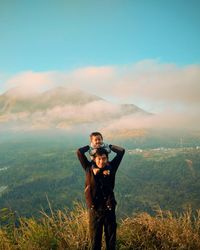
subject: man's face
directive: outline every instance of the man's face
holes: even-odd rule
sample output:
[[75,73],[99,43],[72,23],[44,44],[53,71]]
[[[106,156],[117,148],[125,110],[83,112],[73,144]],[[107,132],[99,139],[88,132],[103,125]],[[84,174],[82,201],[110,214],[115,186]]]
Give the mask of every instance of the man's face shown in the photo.
[[96,162],[97,167],[102,168],[104,168],[108,162],[108,159],[106,155],[104,154],[100,156],[98,155],[94,158],[95,164]]
[[95,136],[92,136],[91,141],[91,142],[95,148],[100,148],[102,143],[103,143],[102,137],[99,135]]

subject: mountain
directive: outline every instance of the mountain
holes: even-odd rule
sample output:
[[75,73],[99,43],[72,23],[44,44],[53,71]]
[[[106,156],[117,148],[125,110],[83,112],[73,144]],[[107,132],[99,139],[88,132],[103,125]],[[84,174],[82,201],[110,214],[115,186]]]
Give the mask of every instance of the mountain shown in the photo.
[[20,93],[18,88],[9,90],[4,94],[0,97],[0,114],[13,113],[28,111],[30,112],[43,111],[50,109],[57,106],[72,105],[83,105],[94,101],[101,100],[101,98],[94,95],[89,94],[80,90],[75,90],[62,87],[57,87],[59,88],[52,89],[45,92],[31,95],[25,95]]
[[28,93],[23,91],[19,88],[15,88],[11,89],[2,95],[0,97],[0,126],[4,125],[4,126],[12,128],[34,129],[59,128],[70,128],[76,125],[83,124],[91,124],[95,122],[101,123],[107,121],[116,120],[126,116],[138,114],[147,115],[148,113],[133,104],[113,104],[97,96],[83,91],[79,89],[74,89],[62,87],[51,89],[42,93]]

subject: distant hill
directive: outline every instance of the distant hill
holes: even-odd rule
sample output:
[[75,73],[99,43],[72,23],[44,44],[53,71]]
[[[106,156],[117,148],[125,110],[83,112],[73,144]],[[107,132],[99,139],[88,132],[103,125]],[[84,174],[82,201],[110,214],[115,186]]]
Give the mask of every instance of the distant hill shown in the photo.
[[31,113],[39,111],[46,111],[57,106],[74,105],[84,105],[91,102],[96,101],[102,100],[101,98],[91,94],[89,94],[80,90],[74,90],[62,87],[58,87],[47,91],[42,93],[35,93],[32,95],[19,92],[19,88],[14,88],[8,91],[0,96],[0,113],[1,115],[10,113],[27,112],[27,111]]
[[35,130],[39,129],[58,128],[68,128],[80,124],[90,124],[96,122],[101,122],[110,121],[113,119],[120,119],[125,116],[138,114],[145,115],[150,114],[133,104],[113,104],[95,95],[83,91],[79,89],[74,89],[62,87],[58,87],[41,93],[28,93],[28,94],[19,88],[15,88],[11,89],[2,95],[0,95],[0,126],[4,126],[8,128],[27,129]]

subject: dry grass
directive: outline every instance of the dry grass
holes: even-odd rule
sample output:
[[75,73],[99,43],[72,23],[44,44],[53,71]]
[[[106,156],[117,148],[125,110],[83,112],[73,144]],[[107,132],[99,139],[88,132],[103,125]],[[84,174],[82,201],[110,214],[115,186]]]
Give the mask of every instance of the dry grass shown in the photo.
[[164,212],[158,209],[157,215],[153,217],[146,213],[140,213],[134,217],[130,217],[122,221],[118,234],[119,241],[118,244],[120,249],[146,249],[150,250],[157,249],[170,250],[174,249],[187,250],[200,250],[200,211],[197,211],[196,216],[192,215],[191,209],[180,215],[174,215],[168,211]]
[[76,205],[73,211],[63,211],[58,210],[55,214],[51,209],[51,214],[50,216],[43,212],[41,212],[43,216],[39,223],[33,219],[29,220],[25,219],[20,221],[21,223],[20,229],[17,229],[18,236],[17,237],[17,243],[21,248],[19,249],[28,249],[32,250],[41,249],[88,249],[89,236],[88,227],[87,212],[80,204],[76,204]]
[[[89,244],[88,217],[86,209],[80,204],[75,204],[74,210],[70,211],[66,210],[53,212],[51,208],[51,214],[49,215],[42,211],[42,217],[39,221],[32,218],[20,218],[20,223],[18,227],[14,227],[2,226],[0,230],[0,250],[51,250],[61,250],[66,249],[79,250],[90,249]],[[153,217],[146,213],[141,213],[123,220],[119,224],[117,234],[117,249],[125,250],[132,249],[149,249],[165,249],[196,250],[200,249],[200,211],[197,211],[195,217],[190,210],[180,215],[174,215],[170,212],[164,212],[158,209],[157,215]]]

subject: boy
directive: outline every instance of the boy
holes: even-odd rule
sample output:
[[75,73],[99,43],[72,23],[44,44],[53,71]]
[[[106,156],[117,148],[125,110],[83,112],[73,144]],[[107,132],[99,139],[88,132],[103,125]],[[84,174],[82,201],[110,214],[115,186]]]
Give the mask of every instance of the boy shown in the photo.
[[103,137],[101,133],[99,132],[94,132],[90,134],[90,146],[89,153],[92,160],[93,160],[93,156],[95,153],[97,148],[105,148],[109,154],[110,152],[111,154],[111,148],[110,150],[109,145],[104,143],[103,141]]
[[85,193],[86,201],[89,213],[89,225],[91,241],[92,250],[100,250],[103,230],[103,226],[104,227],[106,243],[106,250],[114,250],[116,243],[116,221],[115,210],[116,202],[114,194],[115,176],[116,172],[125,152],[123,148],[113,145],[109,145],[110,150],[116,153],[116,155],[111,162],[108,159],[108,152],[105,147],[100,147],[101,143],[100,144],[101,140],[95,144],[99,146],[93,156],[94,156],[93,161],[88,160],[85,154],[90,148],[88,145],[78,149],[77,154],[79,160],[86,173],[85,189]]

